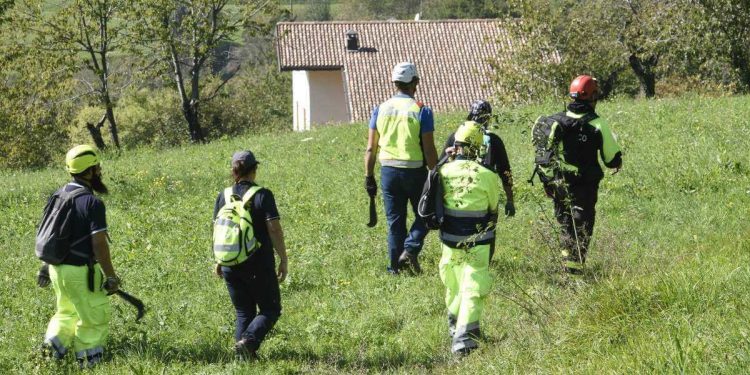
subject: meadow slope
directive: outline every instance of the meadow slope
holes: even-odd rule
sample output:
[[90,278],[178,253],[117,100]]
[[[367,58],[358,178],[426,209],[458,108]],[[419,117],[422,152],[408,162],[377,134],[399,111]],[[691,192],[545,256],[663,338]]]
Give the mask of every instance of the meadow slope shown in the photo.
[[[540,186],[526,184],[533,163],[528,128],[537,114],[559,109],[562,105],[531,107],[505,113],[498,132],[505,141],[515,173],[518,215],[500,221],[497,251],[491,267],[495,281],[481,325],[487,337],[479,351],[460,362],[449,354],[442,285],[436,273],[440,250],[434,233],[430,234],[422,257],[425,273],[418,277],[393,277],[386,274],[385,222],[379,200],[380,224],[368,230],[362,156],[367,135],[365,124],[324,127],[305,133],[262,134],[163,151],[141,150],[106,156],[103,169],[112,194],[105,197],[115,266],[124,281],[124,289],[142,298],[149,308],[143,323],[132,323],[133,311],[119,300],[114,300],[108,361],[95,371],[102,374],[328,373],[396,372],[401,373],[744,373],[750,371],[750,262],[750,97],[690,98],[643,101],[619,100],[600,104],[599,111],[616,132],[624,152],[624,170],[601,183],[596,231],[584,280],[571,281],[557,271],[549,244],[551,203],[544,198]],[[290,255],[290,278],[282,287],[283,315],[262,349],[260,363],[237,363],[232,356],[233,311],[223,283],[211,274],[210,217],[217,191],[229,183],[228,162],[233,150],[251,148],[260,160],[259,182],[275,191]],[[76,372],[72,360],[62,365],[40,361],[35,353],[54,307],[54,293],[34,286],[38,262],[33,254],[35,228],[47,195],[67,180],[62,168],[24,172],[0,171],[1,277],[0,373],[14,374]],[[437,113],[437,140],[441,143],[462,117]]]

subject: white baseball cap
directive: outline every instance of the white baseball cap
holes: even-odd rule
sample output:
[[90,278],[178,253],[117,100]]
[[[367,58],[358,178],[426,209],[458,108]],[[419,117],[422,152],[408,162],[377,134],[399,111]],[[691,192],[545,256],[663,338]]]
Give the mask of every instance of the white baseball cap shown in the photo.
[[409,83],[415,78],[419,78],[415,64],[410,62],[401,62],[395,66],[392,72],[392,82],[398,82]]

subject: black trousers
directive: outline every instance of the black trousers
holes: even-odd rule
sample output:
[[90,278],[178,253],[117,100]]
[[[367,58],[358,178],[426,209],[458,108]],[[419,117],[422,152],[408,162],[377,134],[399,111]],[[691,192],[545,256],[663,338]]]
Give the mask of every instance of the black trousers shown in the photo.
[[599,183],[590,183],[569,184],[565,192],[553,194],[554,208],[556,218],[561,227],[561,244],[568,254],[565,260],[584,263],[595,223],[597,197]]
[[235,340],[246,339],[250,348],[257,350],[267,334],[271,330],[281,314],[280,294],[278,280],[273,269],[249,267],[245,264],[232,267],[222,267],[223,277],[227,286],[230,298],[236,310],[236,321]]

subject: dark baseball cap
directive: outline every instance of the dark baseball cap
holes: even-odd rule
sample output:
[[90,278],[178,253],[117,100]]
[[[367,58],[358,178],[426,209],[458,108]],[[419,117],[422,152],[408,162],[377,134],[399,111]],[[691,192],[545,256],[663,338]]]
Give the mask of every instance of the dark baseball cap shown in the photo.
[[232,165],[236,162],[240,162],[244,165],[250,166],[259,164],[259,163],[252,152],[248,150],[243,151],[238,151],[233,154],[232,161]]

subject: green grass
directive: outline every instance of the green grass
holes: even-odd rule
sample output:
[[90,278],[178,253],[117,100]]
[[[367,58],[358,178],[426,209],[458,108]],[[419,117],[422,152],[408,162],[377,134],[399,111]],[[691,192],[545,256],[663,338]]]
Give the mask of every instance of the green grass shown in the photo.
[[[559,109],[559,105],[534,107],[504,113],[507,123],[497,130],[506,143],[516,177],[517,217],[500,221],[498,249],[491,267],[495,282],[481,323],[487,337],[479,351],[462,361],[449,354],[442,285],[437,275],[439,243],[431,232],[422,257],[425,274],[418,277],[390,277],[385,273],[386,255],[384,216],[379,202],[380,224],[368,230],[362,159],[367,130],[363,124],[327,127],[305,133],[264,134],[165,151],[140,150],[106,158],[103,172],[113,194],[106,197],[115,266],[124,281],[124,289],[142,298],[149,309],[143,322],[135,325],[131,308],[114,298],[108,361],[97,370],[98,374],[355,372],[444,373],[746,373],[750,367],[749,305],[750,283],[750,139],[750,97],[710,99],[692,98],[646,101],[622,100],[600,104],[599,112],[614,127],[624,151],[624,169],[619,175],[605,177],[600,189],[596,231],[584,280],[573,282],[557,272],[543,237],[550,235],[551,203],[544,198],[540,187],[524,183],[532,167],[528,128],[535,115]],[[210,218],[216,193],[228,183],[228,163],[233,150],[251,148],[261,161],[259,182],[275,191],[289,248],[291,278],[282,286],[283,315],[261,350],[262,362],[238,363],[232,360],[233,311],[223,283],[211,275]],[[62,168],[28,172],[0,172],[0,213],[3,219],[0,301],[3,323],[0,327],[0,373],[46,373],[75,372],[72,360],[63,365],[40,361],[35,354],[54,306],[53,292],[36,288],[34,278],[38,263],[33,254],[34,231],[47,195],[67,180]],[[437,113],[437,138],[441,143],[462,117]]]

